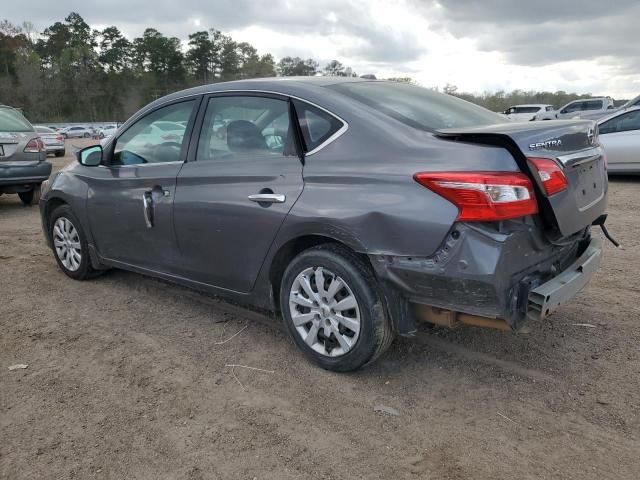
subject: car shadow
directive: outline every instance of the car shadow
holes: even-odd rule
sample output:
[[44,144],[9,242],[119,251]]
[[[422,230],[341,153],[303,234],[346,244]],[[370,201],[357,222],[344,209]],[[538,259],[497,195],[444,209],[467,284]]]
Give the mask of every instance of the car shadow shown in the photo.
[[[567,363],[567,352],[575,351],[572,335],[563,334],[569,328],[568,321],[535,325],[531,333],[524,334],[467,326],[454,330],[420,325],[414,337],[397,338],[387,352],[371,365],[357,371],[346,374],[358,383],[378,376],[408,375],[427,383],[436,372],[440,375],[448,371],[450,375],[468,375],[483,383],[494,383],[497,378],[519,379],[525,383],[558,383],[564,375],[562,365]],[[279,316],[230,302],[224,298],[194,290],[162,280],[120,270],[114,270],[93,281],[113,283],[134,289],[152,297],[165,298],[169,294],[179,306],[183,302],[185,312],[195,303],[200,304],[212,309],[212,314],[231,315],[235,318],[261,324],[273,332],[272,342],[283,342],[278,348],[289,349],[289,354],[302,356],[286,338],[286,331]],[[196,321],[185,317],[185,322]]]

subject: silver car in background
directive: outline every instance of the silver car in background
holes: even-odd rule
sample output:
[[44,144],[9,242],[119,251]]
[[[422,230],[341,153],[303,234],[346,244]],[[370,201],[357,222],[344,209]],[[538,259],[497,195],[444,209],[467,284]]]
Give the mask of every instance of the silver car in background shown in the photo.
[[640,174],[640,107],[634,107],[629,109],[618,112],[602,119],[598,122],[600,135],[600,141],[604,148],[608,162],[608,169],[609,173],[622,173],[626,174],[631,173]]
[[59,133],[65,138],[88,138],[92,137],[94,133],[93,130],[88,127],[84,126],[70,126],[62,129]]
[[50,176],[52,165],[46,161],[46,150],[42,140],[27,119],[23,116],[21,112],[11,107],[0,105],[0,194],[18,194],[22,202],[26,205],[37,204],[40,198],[41,184]]
[[57,157],[61,157],[65,155],[65,137],[51,128],[43,126],[34,126],[36,132],[38,133],[44,144],[47,154],[53,154]]

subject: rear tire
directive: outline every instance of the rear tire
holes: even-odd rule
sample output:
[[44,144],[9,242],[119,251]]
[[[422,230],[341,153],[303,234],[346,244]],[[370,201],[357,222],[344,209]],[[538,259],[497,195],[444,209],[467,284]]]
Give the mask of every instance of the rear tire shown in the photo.
[[38,204],[41,194],[41,184],[33,185],[31,190],[24,192],[18,192],[19,197],[23,204],[29,206],[33,205]]
[[83,135],[84,138],[89,138],[90,136],[91,135],[87,132],[86,131]]
[[294,258],[285,271],[280,287],[280,307],[285,325],[297,346],[305,355],[324,369],[340,372],[352,371],[372,362],[388,349],[394,338],[393,332],[378,291],[376,279],[369,265],[354,253],[341,245],[329,244],[308,249]]
[[68,205],[61,205],[54,210],[49,217],[48,230],[54,256],[61,270],[68,276],[76,280],[85,280],[99,275],[103,271],[94,269],[91,264],[87,239],[80,222]]
[[56,151],[55,154],[56,157],[61,157],[65,156],[66,152],[65,150],[61,151]]

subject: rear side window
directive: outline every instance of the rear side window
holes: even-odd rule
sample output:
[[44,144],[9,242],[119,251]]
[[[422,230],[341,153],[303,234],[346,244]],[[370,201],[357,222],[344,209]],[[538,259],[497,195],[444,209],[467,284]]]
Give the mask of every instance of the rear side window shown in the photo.
[[305,152],[311,152],[320,146],[343,127],[344,123],[329,113],[305,102],[295,100],[294,102],[304,141]]
[[537,107],[533,106],[534,107],[515,107],[514,110],[516,110],[512,113],[535,113],[539,111],[541,107]]
[[412,127],[424,130],[431,131],[446,128],[456,128],[474,126],[481,126],[504,123],[504,117],[486,109],[450,95],[440,93],[421,87],[391,82],[347,82],[333,85],[329,87],[376,110]]
[[33,132],[34,130],[32,126],[20,112],[12,108],[0,107],[0,132]]
[[594,100],[590,101],[587,101],[583,102],[583,110],[597,110],[602,109],[603,102],[600,100]]
[[295,144],[290,133],[289,106],[285,100],[267,97],[238,95],[214,97],[209,99],[200,135],[196,159],[200,161],[231,162],[263,162],[272,159],[295,154]]

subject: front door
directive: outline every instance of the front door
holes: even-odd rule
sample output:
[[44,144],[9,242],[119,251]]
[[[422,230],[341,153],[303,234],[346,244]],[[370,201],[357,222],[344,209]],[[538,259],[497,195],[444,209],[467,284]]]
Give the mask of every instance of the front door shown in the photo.
[[201,129],[197,145],[197,149],[178,175],[174,210],[176,233],[182,257],[183,275],[200,282],[240,292],[250,291],[256,279],[265,257],[281,225],[303,189],[302,164],[297,154],[287,99],[280,97],[235,94],[209,97],[203,116]]
[[179,261],[173,223],[173,202],[175,195],[176,178],[185,158],[191,127],[195,114],[197,100],[193,99],[161,107],[144,116],[122,133],[105,150],[105,165],[90,170],[92,178],[86,179],[89,185],[88,200],[88,212],[91,229],[97,249],[104,258],[155,271],[168,273],[174,271]]

